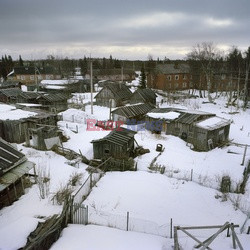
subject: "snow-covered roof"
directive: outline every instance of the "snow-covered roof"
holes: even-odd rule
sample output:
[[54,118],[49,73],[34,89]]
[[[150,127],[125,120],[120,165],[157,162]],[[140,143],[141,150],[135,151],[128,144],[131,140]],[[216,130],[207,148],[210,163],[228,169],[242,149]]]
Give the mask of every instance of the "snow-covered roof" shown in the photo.
[[53,85],[47,85],[43,86],[44,88],[49,89],[56,89],[54,90],[59,89],[65,89],[65,86]]
[[151,112],[147,114],[147,116],[153,118],[158,119],[173,120],[179,117],[180,115],[180,113],[172,111],[165,113],[157,113]]
[[39,83],[42,85],[66,85],[76,83],[78,82],[78,80],[72,79],[62,79],[60,80],[43,80]]
[[224,127],[225,126],[231,123],[230,120],[227,120],[223,118],[219,117],[212,117],[207,119],[206,119],[200,122],[196,123],[196,126],[204,129],[211,130],[218,128]]
[[28,111],[20,110],[22,109],[17,109],[13,106],[10,105],[0,104],[0,120],[17,120],[30,117],[37,115],[37,113]]

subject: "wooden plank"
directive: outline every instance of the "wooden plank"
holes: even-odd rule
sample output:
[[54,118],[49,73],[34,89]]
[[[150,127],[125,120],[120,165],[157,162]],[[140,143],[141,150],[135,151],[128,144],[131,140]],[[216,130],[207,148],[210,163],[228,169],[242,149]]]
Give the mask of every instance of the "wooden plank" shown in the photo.
[[234,230],[233,224],[231,224],[230,226],[231,228],[233,238],[234,236],[234,241],[235,239],[240,249],[241,250],[243,250],[243,248]]
[[218,235],[222,232],[229,226],[229,222],[227,222],[212,236],[214,237],[210,237],[212,238],[207,242],[205,244],[201,249],[201,250],[205,250],[213,241]]
[[[182,228],[179,229],[182,231],[195,241],[199,243],[200,246],[205,246],[205,244],[206,243],[202,242],[195,237],[184,229]],[[207,247],[206,248],[210,250],[212,249],[208,247]]]
[[178,235],[177,230],[178,232],[178,227],[175,226],[174,229],[174,250],[180,250],[178,240]]
[[[214,226],[200,226],[186,227],[180,227],[179,229],[181,228],[186,230],[201,229],[213,229],[220,228],[225,225],[216,225]],[[239,227],[239,225],[233,225],[234,228]]]

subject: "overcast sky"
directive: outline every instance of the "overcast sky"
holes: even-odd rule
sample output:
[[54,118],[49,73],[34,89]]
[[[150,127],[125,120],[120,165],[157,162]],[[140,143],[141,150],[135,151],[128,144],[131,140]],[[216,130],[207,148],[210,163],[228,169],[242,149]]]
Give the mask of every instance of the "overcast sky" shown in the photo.
[[147,60],[149,53],[154,59],[167,57],[171,59],[184,58],[194,45],[206,41],[213,42],[221,49],[226,51],[233,45],[238,46],[239,49],[244,50],[250,45],[250,0],[244,0],[134,0],[41,0],[0,0],[0,55],[9,54],[15,59],[21,54],[24,59],[30,59],[45,58],[50,54],[58,56],[73,58],[81,58],[85,55],[95,57],[108,57],[112,54],[113,58],[126,59],[138,59]]

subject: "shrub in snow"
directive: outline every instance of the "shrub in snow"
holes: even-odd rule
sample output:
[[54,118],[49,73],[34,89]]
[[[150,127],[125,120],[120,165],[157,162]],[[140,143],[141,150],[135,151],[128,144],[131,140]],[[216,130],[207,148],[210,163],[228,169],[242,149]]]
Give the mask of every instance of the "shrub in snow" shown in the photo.
[[53,198],[53,200],[59,205],[61,205],[65,202],[63,201],[67,201],[71,195],[73,191],[73,190],[70,186],[66,185],[66,186],[61,185],[58,190],[55,194]]
[[69,181],[68,180],[69,185],[74,186],[79,185],[82,179],[83,175],[83,173],[79,173],[75,172],[71,174]]

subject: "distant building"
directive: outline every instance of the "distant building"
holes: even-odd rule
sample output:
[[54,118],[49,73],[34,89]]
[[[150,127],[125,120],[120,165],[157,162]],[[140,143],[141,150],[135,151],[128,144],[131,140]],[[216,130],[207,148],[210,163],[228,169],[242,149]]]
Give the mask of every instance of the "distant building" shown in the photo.
[[167,63],[165,64],[160,64],[156,66],[156,68],[153,73],[151,71],[151,73],[147,75],[147,86],[150,88],[162,90],[167,91],[174,91],[183,90],[191,88],[192,84],[192,76],[190,73],[190,69],[188,64],[186,63]]
[[[133,70],[129,70],[125,69],[124,70],[120,69],[96,69],[98,70],[93,70],[93,78],[100,81],[100,80],[119,81],[131,81],[135,79],[135,73]],[[90,79],[90,72],[87,72],[87,73],[85,76],[86,79]]]
[[96,105],[114,108],[125,104],[129,102],[130,96],[131,98],[132,93],[126,85],[121,83],[109,82],[110,83],[106,83],[102,89],[100,91],[95,97],[96,101]]
[[14,69],[7,75],[7,79],[11,81],[19,81],[23,84],[28,85],[35,85],[39,83],[41,81],[47,79],[45,80],[50,80],[61,79],[61,75],[55,71],[53,67],[41,67],[27,66],[23,66],[21,67],[14,67]]

